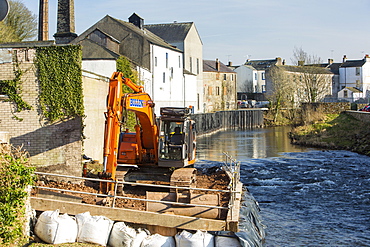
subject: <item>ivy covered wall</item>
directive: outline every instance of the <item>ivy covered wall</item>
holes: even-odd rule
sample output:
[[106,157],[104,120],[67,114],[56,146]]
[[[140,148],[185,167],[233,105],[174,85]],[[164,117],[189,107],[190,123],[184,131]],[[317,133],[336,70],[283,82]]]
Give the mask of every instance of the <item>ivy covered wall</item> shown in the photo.
[[49,46],[45,47],[39,47],[5,48],[12,56],[12,60],[0,64],[0,81],[11,81],[18,80],[14,68],[19,68],[21,74],[18,93],[22,100],[30,106],[30,108],[19,108],[15,102],[6,97],[0,98],[0,129],[10,133],[10,143],[16,146],[22,145],[30,153],[30,162],[39,169],[45,169],[49,167],[49,171],[61,172],[79,176],[81,172],[82,136],[82,123],[84,114],[81,71],[81,51],[79,46]]

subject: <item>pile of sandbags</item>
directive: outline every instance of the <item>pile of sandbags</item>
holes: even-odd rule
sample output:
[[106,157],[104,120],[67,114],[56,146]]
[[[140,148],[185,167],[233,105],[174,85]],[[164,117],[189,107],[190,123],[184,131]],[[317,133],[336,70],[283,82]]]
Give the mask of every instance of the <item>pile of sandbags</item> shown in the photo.
[[59,210],[53,211],[46,211],[41,214],[38,219],[34,230],[35,234],[43,241],[50,244],[58,244],[76,242],[97,244],[102,246],[121,247],[226,247],[237,247],[242,246],[237,238],[225,236],[215,236],[207,232],[198,230],[194,234],[185,230],[178,233],[174,236],[163,236],[159,234],[155,234],[151,235],[149,231],[145,229],[136,229],[129,226],[122,222],[116,222],[116,223],[104,216],[91,216],[89,212],[78,214],[74,217],[64,214],[59,214]]

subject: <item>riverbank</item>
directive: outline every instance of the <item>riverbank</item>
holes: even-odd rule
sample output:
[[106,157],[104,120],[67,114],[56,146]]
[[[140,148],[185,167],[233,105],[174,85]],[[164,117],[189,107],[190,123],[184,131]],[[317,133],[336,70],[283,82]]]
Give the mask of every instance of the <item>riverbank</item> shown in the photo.
[[323,119],[309,125],[301,126],[294,128],[290,134],[290,137],[293,144],[302,145],[310,147],[325,148],[329,149],[346,150],[370,156],[370,129],[368,123],[363,122],[345,113],[339,114],[326,114]]

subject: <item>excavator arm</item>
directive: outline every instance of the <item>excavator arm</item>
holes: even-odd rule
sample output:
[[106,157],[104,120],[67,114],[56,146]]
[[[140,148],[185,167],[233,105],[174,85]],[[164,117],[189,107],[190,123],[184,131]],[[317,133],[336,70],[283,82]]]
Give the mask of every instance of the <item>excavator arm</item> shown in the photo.
[[[105,177],[115,179],[118,162],[123,163],[139,165],[145,163],[156,163],[158,159],[158,131],[155,119],[154,110],[154,104],[149,95],[143,91],[143,87],[135,84],[128,78],[123,77],[122,72],[114,72],[110,78],[109,89],[107,100],[107,107],[104,142],[103,161],[104,171],[103,173]],[[130,111],[135,113],[137,119],[137,123],[135,127],[135,133],[121,132],[122,118],[124,111]],[[122,85],[126,85],[134,91],[130,93],[123,94],[122,89]]]

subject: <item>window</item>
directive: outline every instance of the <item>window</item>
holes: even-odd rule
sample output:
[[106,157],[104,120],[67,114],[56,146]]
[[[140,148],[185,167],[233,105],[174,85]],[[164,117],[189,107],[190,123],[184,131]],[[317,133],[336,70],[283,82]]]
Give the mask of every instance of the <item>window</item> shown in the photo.
[[344,98],[348,98],[348,91],[346,90],[343,91],[344,95]]
[[227,74],[224,74],[224,76],[223,80],[227,80]]
[[216,90],[216,94],[217,96],[220,95],[220,89],[217,85]]
[[219,73],[217,73],[216,76],[216,80],[219,80]]
[[197,76],[199,73],[199,58],[197,58],[197,66],[196,64],[197,68]]
[[255,75],[255,80],[258,80],[258,74],[257,73],[253,74]]
[[192,57],[189,57],[189,69],[192,74]]
[[173,67],[170,68],[171,78],[173,78],[173,73],[174,75],[173,68]]
[[166,81],[166,75],[164,71],[163,73],[163,83],[167,82]]
[[181,68],[181,56],[178,56],[179,68]]
[[360,67],[356,67],[356,76],[359,76],[361,71],[361,68]]
[[154,60],[155,67],[157,67],[157,57],[155,57]]
[[262,80],[265,80],[265,72],[262,72],[261,77],[262,75]]
[[166,68],[168,68],[168,53],[166,53]]

